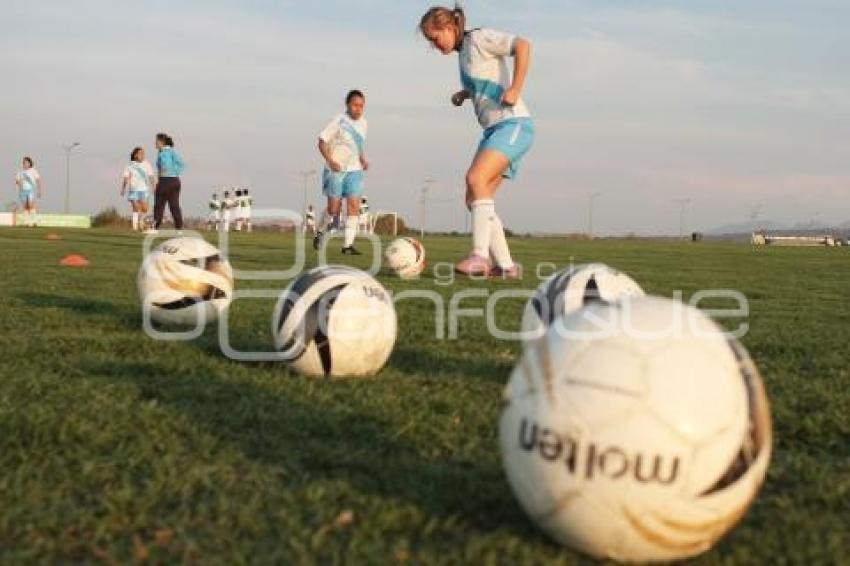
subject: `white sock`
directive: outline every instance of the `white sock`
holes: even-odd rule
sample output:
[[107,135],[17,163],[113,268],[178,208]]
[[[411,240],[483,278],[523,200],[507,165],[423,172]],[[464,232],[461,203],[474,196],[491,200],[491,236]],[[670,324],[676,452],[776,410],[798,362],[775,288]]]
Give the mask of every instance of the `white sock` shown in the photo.
[[346,222],[345,230],[345,234],[344,247],[349,247],[353,245],[357,234],[359,223],[359,217],[355,216],[349,215]]
[[37,222],[37,213],[35,209],[32,209],[29,214],[30,217],[29,220],[31,226],[36,226]]
[[321,218],[317,228],[318,232],[322,232],[326,231],[332,220],[332,216],[326,211],[324,211]]
[[498,266],[503,269],[509,269],[515,266],[512,258],[506,238],[503,224],[499,216],[494,211],[493,220],[491,223],[491,230],[490,253]]
[[139,213],[137,212],[133,212],[132,215],[132,229],[135,231],[139,229]]
[[493,219],[495,216],[495,202],[491,199],[481,199],[473,202],[471,206],[472,218],[473,253],[482,257],[487,258],[489,255]]

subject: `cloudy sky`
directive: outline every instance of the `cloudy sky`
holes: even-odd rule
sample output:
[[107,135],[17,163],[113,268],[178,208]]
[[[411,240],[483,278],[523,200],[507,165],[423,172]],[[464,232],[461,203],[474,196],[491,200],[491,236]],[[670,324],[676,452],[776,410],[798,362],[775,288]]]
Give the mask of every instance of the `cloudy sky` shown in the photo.
[[[258,206],[300,208],[303,196],[298,170],[321,167],[315,147],[317,133],[341,106],[345,92],[354,86],[367,91],[370,128],[368,151],[374,167],[366,180],[374,208],[396,210],[415,223],[422,179],[438,180],[429,210],[431,228],[448,228],[463,222],[459,205],[453,202],[481,132],[470,109],[453,109],[447,99],[459,87],[456,58],[437,55],[415,34],[415,25],[428,3],[411,0],[308,1],[117,0],[0,0],[3,29],[0,36],[0,169],[8,180],[1,202],[14,200],[13,176],[23,155],[33,155],[48,187],[42,209],[61,210],[65,183],[63,143],[82,142],[73,159],[73,210],[92,213],[110,204],[125,207],[118,195],[118,178],[133,145],[145,145],[152,155],[155,132],[170,132],[190,165],[184,176],[184,207],[199,215],[215,185],[251,183]],[[518,179],[503,188],[498,205],[508,226],[522,231],[569,232],[585,229],[589,194],[598,192],[594,227],[601,233],[676,233],[679,227],[679,199],[692,199],[687,228],[703,229],[746,220],[757,206],[761,218],[785,222],[843,222],[850,219],[850,5],[844,0],[513,0],[467,0],[470,23],[518,33],[533,41],[533,65],[525,96],[537,120],[538,140]],[[320,202],[314,181],[310,199]]]

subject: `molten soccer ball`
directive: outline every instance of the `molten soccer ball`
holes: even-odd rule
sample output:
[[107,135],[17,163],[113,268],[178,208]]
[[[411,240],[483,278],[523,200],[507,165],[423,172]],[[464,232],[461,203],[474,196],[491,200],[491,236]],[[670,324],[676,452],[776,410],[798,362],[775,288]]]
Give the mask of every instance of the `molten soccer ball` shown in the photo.
[[385,251],[385,260],[388,267],[398,276],[403,279],[411,279],[419,276],[425,268],[425,252],[424,248],[420,242],[413,238],[406,237],[397,239],[390,244]]
[[770,458],[772,433],[768,402],[758,370],[741,344],[727,337],[713,321],[696,309],[662,298],[638,298],[622,303],[595,303],[552,324],[544,338],[528,345],[507,386],[500,428],[500,443],[507,476],[517,498],[530,517],[554,539],[593,556],[621,561],[677,560],[695,556],[711,547],[743,517],[763,482]]
[[393,302],[387,291],[378,282],[365,272],[345,266],[325,266],[316,268],[302,275],[282,294],[275,309],[273,320],[273,331],[276,347],[285,361],[298,372],[312,376],[367,376],[377,373],[384,365],[392,352],[396,337],[397,321]]
[[155,249],[145,258],[138,274],[138,287],[143,307],[152,320],[165,324],[202,325],[216,320],[221,312],[229,306],[233,293],[233,275],[230,263],[221,256],[217,248],[200,238],[187,237],[168,240]]
[[573,266],[558,273],[541,283],[526,305],[522,321],[523,337],[527,340],[534,340],[542,337],[550,325],[556,318],[573,313],[589,303],[595,301],[615,302],[626,298],[646,296],[641,287],[629,276],[603,264],[593,264]]

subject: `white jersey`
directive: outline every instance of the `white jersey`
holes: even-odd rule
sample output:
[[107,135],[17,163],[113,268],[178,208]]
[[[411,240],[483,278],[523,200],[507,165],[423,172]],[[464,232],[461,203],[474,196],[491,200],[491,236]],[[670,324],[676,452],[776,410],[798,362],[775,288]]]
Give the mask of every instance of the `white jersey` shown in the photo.
[[364,153],[367,133],[367,120],[363,118],[354,121],[346,112],[335,117],[319,134],[320,139],[329,145],[332,157],[342,168],[343,172],[361,171],[360,156]]
[[459,55],[460,72],[462,85],[471,95],[478,121],[485,130],[503,121],[515,118],[528,118],[530,114],[523,100],[519,99],[513,107],[504,105],[501,101],[503,93],[513,84],[507,58],[513,54],[516,36],[490,29],[477,29],[465,33]]
[[154,170],[149,162],[145,161],[141,162],[131,162],[125,169],[123,173],[123,179],[128,180],[130,190],[135,191],[148,191],[150,188],[150,181],[154,176]]
[[34,167],[21,171],[15,176],[16,180],[20,185],[20,190],[24,192],[35,192],[38,184],[41,178],[39,173]]

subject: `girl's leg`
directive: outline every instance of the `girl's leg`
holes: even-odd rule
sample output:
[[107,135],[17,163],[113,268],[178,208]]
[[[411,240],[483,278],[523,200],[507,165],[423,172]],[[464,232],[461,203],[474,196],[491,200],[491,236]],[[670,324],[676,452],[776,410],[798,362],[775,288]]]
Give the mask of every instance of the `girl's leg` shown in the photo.
[[167,191],[163,180],[159,180],[155,189],[154,210],[154,229],[158,230],[161,226],[165,207],[167,201],[165,192]]
[[179,178],[175,178],[171,183],[171,186],[168,193],[168,204],[176,230],[182,230],[183,226],[182,210],[181,209],[179,199],[181,188],[181,183]]
[[28,221],[29,225],[33,227],[36,226],[36,208],[34,200],[30,199],[28,202],[27,211],[28,209]]
[[347,203],[348,217],[347,217],[344,236],[344,248],[350,248],[353,246],[357,233],[359,221],[360,197],[347,197]]
[[340,213],[341,205],[341,198],[328,197],[328,203],[326,209],[323,213],[317,228],[317,233],[321,234],[326,231],[334,216],[338,215]]
[[491,267],[489,260],[491,242],[493,230],[493,223],[496,218],[495,205],[493,198],[501,183],[502,174],[510,165],[508,158],[499,152],[487,148],[477,154],[466,176],[467,191],[466,202],[472,214],[472,224],[473,246],[472,255],[457,265],[457,271],[470,275],[480,275],[489,274]]
[[140,206],[139,201],[132,201],[130,202],[132,213],[132,230],[135,231],[139,230],[139,210]]

